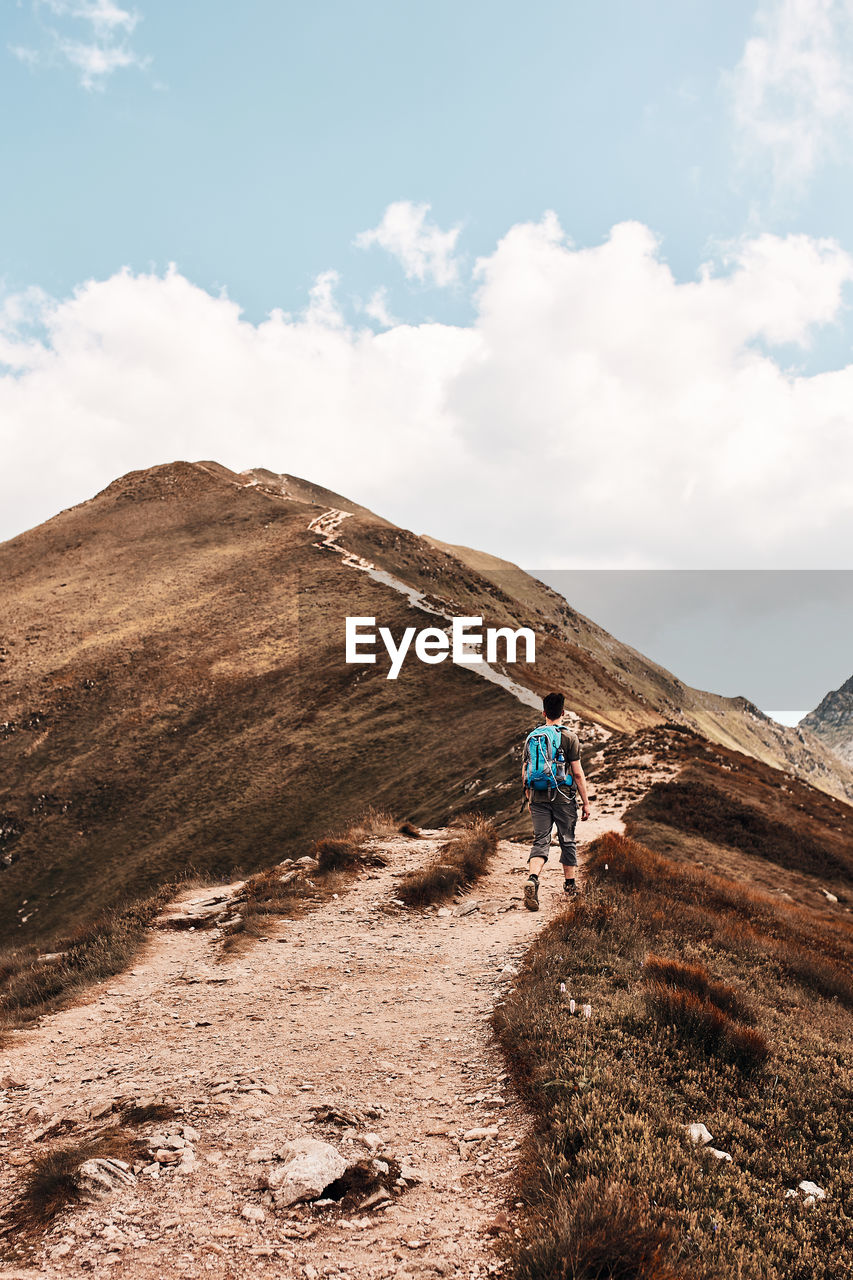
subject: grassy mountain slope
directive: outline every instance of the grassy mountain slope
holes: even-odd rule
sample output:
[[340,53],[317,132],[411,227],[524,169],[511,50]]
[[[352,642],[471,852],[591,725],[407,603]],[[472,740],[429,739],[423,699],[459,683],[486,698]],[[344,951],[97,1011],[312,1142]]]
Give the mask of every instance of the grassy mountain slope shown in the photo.
[[[209,468],[181,463],[123,477],[97,496],[0,548],[5,595],[2,679],[2,816],[0,934],[51,950],[70,921],[83,925],[103,907],[140,896],[189,869],[220,877],[270,864],[372,802],[419,821],[442,819],[467,806],[465,782],[504,780],[512,747],[531,721],[530,712],[507,693],[448,663],[437,669],[408,663],[395,685],[380,667],[347,668],[342,662],[345,615],[379,615],[397,634],[412,613],[399,594],[344,566],[338,556],[319,549],[307,523],[326,507],[271,494]],[[453,753],[443,746],[452,725]]]
[[[839,765],[836,742],[820,731],[809,716],[796,729],[779,725],[744,697],[728,698],[691,687],[569,606],[558,593],[509,562],[470,548],[430,541],[505,590],[552,622],[573,658],[573,667],[583,673],[578,685],[568,684],[570,703],[582,716],[591,714],[618,729],[638,728],[664,720],[686,725],[715,743],[750,754],[774,767],[790,770],[817,786],[839,795],[853,798],[853,761],[846,756]],[[588,689],[586,672],[594,673],[592,689]]]
[[[536,1123],[526,1154],[522,1235],[512,1254],[514,1280],[573,1280],[621,1276],[644,1280],[837,1280],[849,1274],[849,1209],[853,1186],[853,1133],[849,1103],[853,1038],[853,926],[847,913],[830,920],[728,876],[660,856],[627,838],[610,834],[600,837],[587,859],[588,891],[539,935],[506,1002],[496,1009],[495,1026],[517,1084],[534,1108]],[[712,1142],[693,1144],[685,1130],[691,1124],[705,1125]],[[799,1183],[815,1182],[826,1197],[809,1204]]]
[[[60,948],[70,927],[86,928],[102,910],[138,900],[188,872],[221,878],[271,865],[373,804],[433,826],[476,807],[495,817],[504,831],[517,827],[519,742],[537,716],[509,691],[449,662],[429,667],[410,659],[396,682],[386,680],[387,660],[355,668],[344,665],[344,620],[347,615],[374,616],[399,636],[406,625],[436,625],[435,613],[483,615],[488,625],[530,625],[537,632],[537,662],[509,667],[506,673],[535,694],[562,686],[584,722],[629,735],[683,714],[675,697],[693,697],[679,682],[583,619],[560,596],[519,570],[508,577],[485,555],[473,563],[309,482],[258,470],[240,476],[217,464],[181,462],[123,476],[91,499],[0,547],[5,604],[0,639],[0,880],[0,935],[31,953]],[[349,513],[327,532],[309,527],[332,508]],[[752,716],[733,703],[726,710],[741,739]],[[347,562],[344,552],[374,566],[372,576]],[[656,681],[665,683],[666,698],[646,696]],[[420,594],[414,604],[393,583]]]

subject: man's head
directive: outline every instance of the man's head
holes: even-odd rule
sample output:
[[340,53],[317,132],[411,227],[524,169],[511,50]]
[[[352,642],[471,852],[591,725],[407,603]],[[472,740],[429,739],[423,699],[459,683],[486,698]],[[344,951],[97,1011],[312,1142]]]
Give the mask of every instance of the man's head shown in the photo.
[[543,701],[543,709],[545,717],[550,720],[557,720],[563,715],[565,704],[565,698],[562,693],[552,692],[544,696]]

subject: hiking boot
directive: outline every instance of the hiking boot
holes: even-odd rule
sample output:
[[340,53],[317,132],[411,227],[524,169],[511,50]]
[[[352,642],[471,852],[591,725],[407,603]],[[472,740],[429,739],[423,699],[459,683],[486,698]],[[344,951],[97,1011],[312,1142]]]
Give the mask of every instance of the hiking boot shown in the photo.
[[528,910],[535,911],[539,911],[538,892],[538,879],[531,877],[526,881],[524,888],[524,905]]
[[564,882],[564,894],[568,897],[577,897],[577,888],[576,881],[566,879]]

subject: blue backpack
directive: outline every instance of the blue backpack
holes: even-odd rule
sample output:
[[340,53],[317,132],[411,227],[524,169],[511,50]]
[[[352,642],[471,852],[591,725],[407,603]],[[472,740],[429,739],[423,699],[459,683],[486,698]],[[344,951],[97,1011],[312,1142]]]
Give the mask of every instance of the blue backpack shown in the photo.
[[545,790],[562,786],[571,787],[574,781],[571,773],[567,773],[565,757],[561,740],[561,729],[556,726],[540,726],[527,736],[524,746],[524,754],[527,764],[526,785],[535,790]]

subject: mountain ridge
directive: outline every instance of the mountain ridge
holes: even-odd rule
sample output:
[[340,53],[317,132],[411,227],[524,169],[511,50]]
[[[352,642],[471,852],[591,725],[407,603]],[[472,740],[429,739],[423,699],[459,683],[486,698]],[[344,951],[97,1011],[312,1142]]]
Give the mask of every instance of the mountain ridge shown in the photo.
[[[841,1209],[850,1190],[849,1079],[853,806],[785,769],[701,733],[690,722],[784,758],[762,715],[745,700],[709,700],[583,618],[549,588],[481,553],[446,550],[298,478],[179,462],[118,478],[98,495],[0,548],[7,590],[0,658],[0,1029],[8,1074],[0,1083],[10,1158],[0,1167],[0,1243],[22,1261],[81,1277],[106,1266],[148,1280],[186,1265],[227,1280],[243,1268],[319,1276],[327,1258],[363,1274],[553,1274],[587,1242],[622,1272],[635,1266],[638,1229],[681,1275],[720,1274],[754,1256],[834,1280],[846,1245]],[[581,893],[568,904],[553,860],[543,872],[540,914],[520,910],[530,819],[519,811],[519,747],[549,686],[567,687],[594,800],[592,819],[579,824]],[[537,631],[537,662],[484,670],[411,662],[390,682],[381,664],[349,669],[343,661],[343,619],[372,614],[393,630],[464,614]],[[694,1043],[693,1022],[663,1027],[646,1006],[650,947],[658,963],[743,1009],[749,1026],[706,1015],[769,1060],[754,1079],[724,1057],[729,1040]],[[491,864],[469,890],[440,908],[406,909],[400,879],[436,864],[472,812],[488,815],[500,836]],[[345,1163],[384,1175],[340,1201],[289,1205],[276,1196],[290,1143],[323,1138]],[[67,1204],[42,1236],[13,1237],[27,1194],[57,1159],[70,1189],[96,1152],[128,1160],[121,1179],[97,1201]],[[727,1158],[711,1167],[684,1137],[687,1125],[706,1125]],[[394,816],[365,827],[357,849],[344,823],[367,804]],[[801,729],[799,768],[808,776],[810,733]],[[827,1199],[818,1206],[799,1194],[806,1177]],[[577,1144],[578,1114],[596,1143]],[[552,1180],[529,1196],[535,1170]],[[554,1168],[564,1197],[553,1212]],[[213,907],[204,929],[197,904]]]
[[[600,668],[593,687],[600,696],[615,679],[630,695],[621,699],[620,714],[613,718],[601,704],[579,694],[569,683],[566,703],[582,718],[594,719],[608,728],[623,731],[670,719],[686,725],[721,745],[744,751],[776,767],[793,770],[799,776],[826,790],[853,799],[853,773],[826,751],[822,742],[810,732],[779,725],[747,698],[723,696],[691,688],[659,664],[614,637],[574,608],[556,591],[512,563],[471,548],[445,543],[426,534],[418,539],[472,571],[540,616],[552,637],[555,628],[581,653],[589,655]],[[381,560],[386,548],[362,537],[349,538],[345,527],[339,539],[364,558]],[[281,486],[306,484],[284,473],[273,477]],[[346,499],[323,490],[324,495],[346,505]],[[349,504],[360,512],[376,519],[365,507]],[[396,528],[384,520],[380,523],[388,530]],[[255,469],[245,474],[259,476],[261,472]],[[601,681],[603,670],[610,679]]]
[[812,733],[834,752],[848,765],[853,766],[853,676],[836,690],[828,692],[815,709],[800,720],[799,725]]
[[[26,955],[57,949],[67,933],[191,873],[228,879],[271,865],[352,818],[365,804],[376,804],[418,824],[441,826],[475,809],[494,819],[502,835],[517,835],[524,823],[518,812],[519,749],[545,691],[564,687],[588,765],[637,733],[679,725],[692,752],[715,739],[725,751],[748,751],[771,766],[840,794],[853,794],[850,771],[805,730],[783,732],[746,705],[698,694],[585,619],[554,591],[519,571],[508,578],[483,556],[478,567],[310,481],[264,471],[236,473],[213,462],[177,462],[121,476],[92,498],[0,546],[0,565],[6,592],[0,659],[0,877],[0,929]],[[537,663],[493,664],[493,669],[406,663],[397,681],[387,681],[382,666],[347,667],[343,660],[344,618],[375,615],[397,635],[418,614],[428,626],[451,614],[483,616],[487,625],[531,625],[537,633]]]

